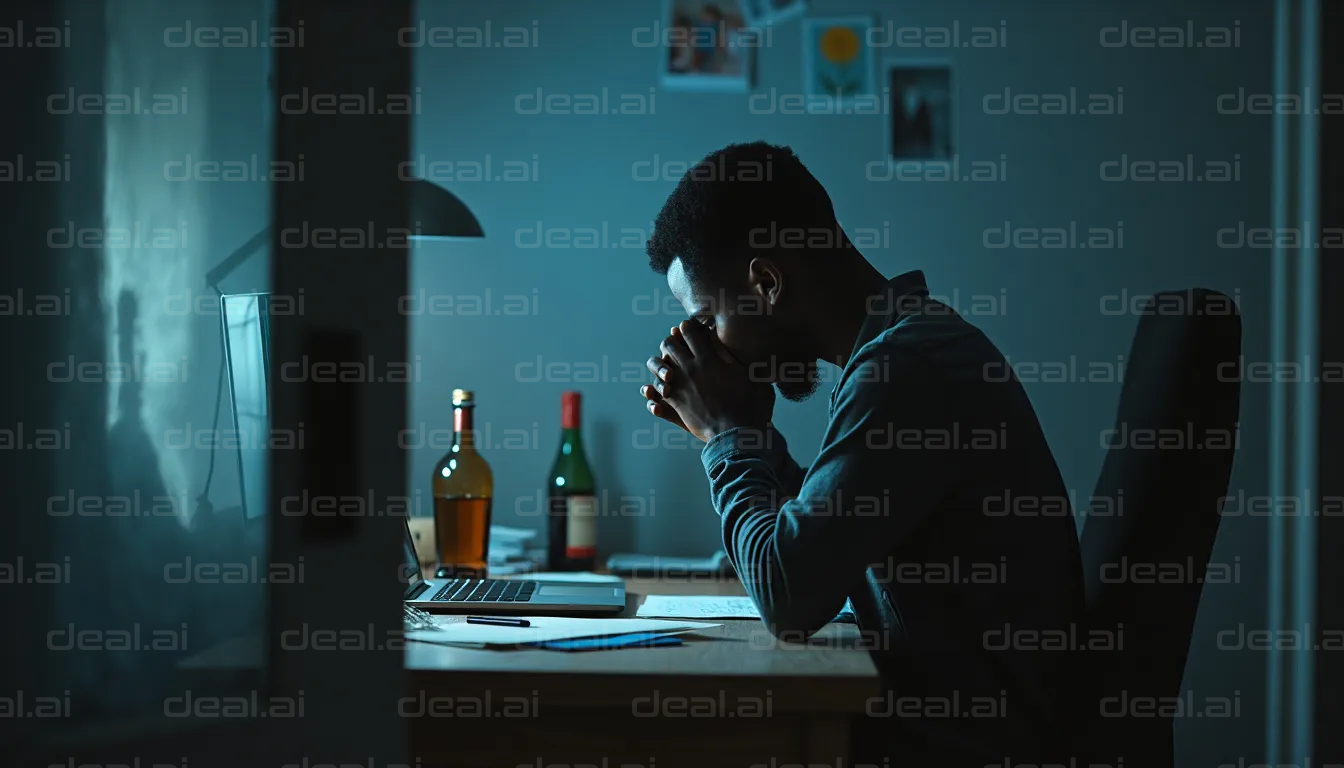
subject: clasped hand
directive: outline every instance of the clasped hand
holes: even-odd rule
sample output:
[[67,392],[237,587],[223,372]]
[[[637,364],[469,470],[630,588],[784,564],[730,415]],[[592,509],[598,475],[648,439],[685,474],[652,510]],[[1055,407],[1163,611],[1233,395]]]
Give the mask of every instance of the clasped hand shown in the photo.
[[696,320],[686,320],[672,330],[660,346],[661,355],[648,358],[647,365],[655,377],[655,384],[641,386],[649,411],[654,415],[683,428],[706,443],[720,433],[736,427],[765,428],[772,416],[775,394],[769,383],[752,381],[747,368],[733,357],[714,332]]

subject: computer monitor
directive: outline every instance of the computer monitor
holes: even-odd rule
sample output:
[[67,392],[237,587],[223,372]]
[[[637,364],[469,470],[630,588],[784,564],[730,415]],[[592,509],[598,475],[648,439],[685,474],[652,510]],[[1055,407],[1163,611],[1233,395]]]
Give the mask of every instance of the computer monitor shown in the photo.
[[269,295],[265,293],[221,295],[221,319],[234,425],[234,431],[229,442],[237,446],[240,498],[246,519],[264,515],[267,507],[268,469],[268,448],[271,438],[269,416],[270,354]]

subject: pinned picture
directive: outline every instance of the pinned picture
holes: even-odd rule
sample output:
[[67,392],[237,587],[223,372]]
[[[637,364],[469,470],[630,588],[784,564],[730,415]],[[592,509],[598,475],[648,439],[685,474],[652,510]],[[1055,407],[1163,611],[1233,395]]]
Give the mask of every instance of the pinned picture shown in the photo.
[[807,10],[808,0],[741,0],[742,7],[744,16],[749,26],[760,28],[768,24],[776,24],[800,15]]
[[746,92],[750,89],[753,53],[757,45],[758,31],[748,26],[740,9],[738,0],[664,0],[665,24],[662,83],[665,88],[677,90]]
[[828,100],[831,107],[840,110],[853,106],[858,96],[872,96],[876,93],[873,54],[868,44],[868,32],[872,25],[872,19],[865,17],[805,19],[803,25],[804,65],[804,98],[810,104],[816,104],[820,100]]
[[900,62],[888,64],[886,72],[890,97],[888,146],[890,161],[950,159],[954,153],[952,71],[948,62]]

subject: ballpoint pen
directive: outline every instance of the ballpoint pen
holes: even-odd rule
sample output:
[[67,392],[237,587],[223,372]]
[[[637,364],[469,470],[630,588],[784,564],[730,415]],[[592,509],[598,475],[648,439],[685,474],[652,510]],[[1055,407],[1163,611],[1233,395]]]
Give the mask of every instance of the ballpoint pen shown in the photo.
[[472,616],[466,617],[466,623],[470,624],[513,627],[531,627],[530,622],[524,619],[518,619],[498,617]]

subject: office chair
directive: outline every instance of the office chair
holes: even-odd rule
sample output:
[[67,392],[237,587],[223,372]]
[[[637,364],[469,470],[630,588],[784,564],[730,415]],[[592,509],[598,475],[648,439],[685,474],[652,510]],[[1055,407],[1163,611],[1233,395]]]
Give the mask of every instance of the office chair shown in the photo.
[[1235,450],[1239,407],[1241,322],[1234,302],[1227,295],[1204,289],[1160,293],[1149,299],[1132,343],[1113,433],[1094,495],[1113,513],[1087,517],[1081,540],[1089,632],[1110,631],[1123,638],[1122,650],[1080,651],[1078,753],[1104,763],[1157,768],[1174,765],[1172,718],[1117,716],[1126,702],[1145,696],[1172,703],[1180,691],[1202,585],[1220,521],[1222,498],[1226,497]]

